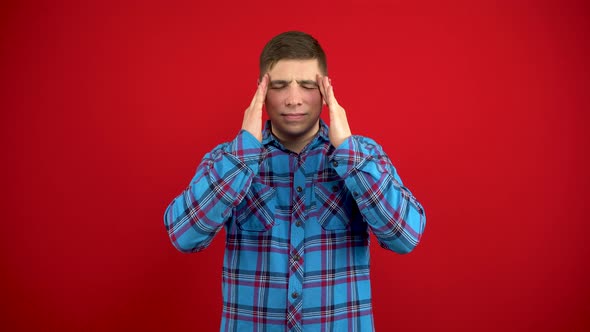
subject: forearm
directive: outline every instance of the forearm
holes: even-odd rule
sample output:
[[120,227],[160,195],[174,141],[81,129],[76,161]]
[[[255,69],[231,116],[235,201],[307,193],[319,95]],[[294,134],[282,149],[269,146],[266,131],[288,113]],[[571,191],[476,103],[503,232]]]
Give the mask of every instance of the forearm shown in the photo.
[[188,187],[170,203],[164,215],[164,222],[172,243],[181,252],[195,252],[205,249],[211,242],[214,237],[221,229],[226,221],[232,217],[233,208],[243,200],[250,187],[253,178],[258,172],[258,167],[263,154],[263,147],[251,134],[241,131],[233,141],[219,146],[204,157]]
[[413,250],[418,243],[424,230],[426,221],[424,209],[408,189],[404,187],[394,167],[379,145],[370,139],[358,136],[354,136],[348,139],[337,149],[332,157],[334,168],[345,181],[346,186],[353,196],[364,218],[377,238],[382,247],[400,253],[407,253]]

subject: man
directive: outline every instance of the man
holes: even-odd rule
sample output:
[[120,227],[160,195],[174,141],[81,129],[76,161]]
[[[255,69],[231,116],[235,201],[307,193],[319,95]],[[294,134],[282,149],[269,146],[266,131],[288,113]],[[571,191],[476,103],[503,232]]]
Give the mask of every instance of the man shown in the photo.
[[[300,32],[285,32],[271,39],[264,48],[260,57],[260,73],[258,89],[244,114],[242,129],[234,140],[218,146],[204,157],[187,189],[172,201],[165,213],[164,222],[173,245],[182,252],[197,252],[206,248],[223,226],[227,234],[223,270],[223,306],[221,331],[373,331],[369,266],[369,230],[373,232],[382,247],[400,253],[408,253],[417,245],[425,225],[424,209],[403,185],[390,160],[376,142],[368,138],[352,135],[344,110],[338,103],[327,72],[326,57],[319,43],[310,35]],[[329,108],[330,128],[319,118],[324,103]],[[263,103],[270,119],[262,129]]]

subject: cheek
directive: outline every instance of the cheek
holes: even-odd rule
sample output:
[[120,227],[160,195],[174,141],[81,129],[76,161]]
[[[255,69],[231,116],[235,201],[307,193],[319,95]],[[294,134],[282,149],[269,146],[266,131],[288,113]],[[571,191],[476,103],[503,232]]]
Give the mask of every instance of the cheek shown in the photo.
[[281,96],[277,93],[273,91],[268,91],[265,99],[265,103],[267,107],[273,108],[280,104],[281,100]]
[[314,90],[307,93],[306,97],[310,105],[311,104],[315,104],[322,103],[322,98],[320,93],[318,88],[318,90]]

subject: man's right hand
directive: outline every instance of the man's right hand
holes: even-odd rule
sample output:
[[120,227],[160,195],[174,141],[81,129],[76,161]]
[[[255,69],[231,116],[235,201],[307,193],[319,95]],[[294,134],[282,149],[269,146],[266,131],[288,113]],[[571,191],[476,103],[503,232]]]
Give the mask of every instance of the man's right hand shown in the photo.
[[242,129],[247,131],[257,138],[259,142],[262,142],[262,107],[265,101],[267,91],[268,81],[269,79],[268,74],[265,74],[260,82],[259,81],[258,87],[249,107],[245,110],[244,117],[242,125]]

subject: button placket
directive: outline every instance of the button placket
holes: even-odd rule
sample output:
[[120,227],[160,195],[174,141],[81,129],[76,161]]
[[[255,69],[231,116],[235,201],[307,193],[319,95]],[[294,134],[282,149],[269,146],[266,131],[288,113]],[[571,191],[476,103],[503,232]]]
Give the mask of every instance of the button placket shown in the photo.
[[307,214],[306,207],[306,197],[307,191],[306,182],[306,178],[302,168],[297,164],[293,173],[293,187],[291,223],[290,242],[291,249],[289,263],[289,299],[291,303],[289,316],[293,320],[292,324],[300,325],[301,313],[301,306],[303,287],[303,276],[304,272],[303,259],[304,229],[303,225]]

